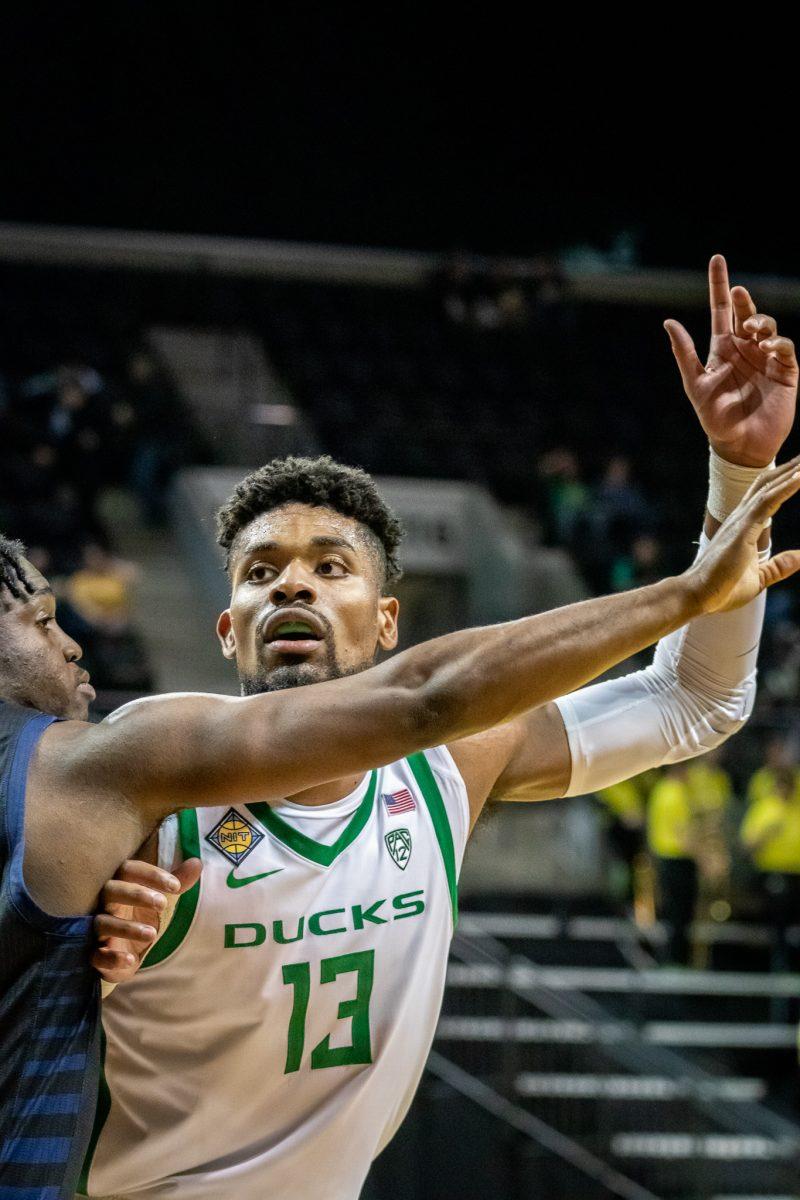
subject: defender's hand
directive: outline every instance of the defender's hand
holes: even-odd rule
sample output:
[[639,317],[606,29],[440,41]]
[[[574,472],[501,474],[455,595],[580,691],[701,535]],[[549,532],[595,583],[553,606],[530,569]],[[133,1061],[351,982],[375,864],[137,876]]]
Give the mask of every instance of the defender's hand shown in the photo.
[[711,337],[708,361],[704,367],[698,357],[691,336],[680,323],[672,319],[664,322],[687,394],[716,453],[729,462],[752,467],[766,466],[775,458],[794,422],[798,383],[798,365],[793,342],[778,334],[775,318],[756,312],[756,306],[745,287],[729,287],[727,266],[724,257],[716,254],[709,263],[709,288],[711,312]]
[[166,907],[168,895],[174,897],[189,889],[201,875],[200,859],[188,859],[171,874],[151,864],[136,860],[125,861],[114,878],[106,884],[101,895],[102,911],[94,918],[94,931],[97,945],[90,962],[107,983],[121,983],[131,979],[138,970],[148,950],[157,937],[162,913]]
[[778,510],[783,503],[800,490],[800,456],[779,467],[762,473],[739,504],[719,528],[703,557],[686,572],[683,577],[697,592],[700,613],[729,611],[744,606],[768,587],[787,578],[800,569],[800,550],[785,551],[762,563],[758,555],[758,540],[767,522]]

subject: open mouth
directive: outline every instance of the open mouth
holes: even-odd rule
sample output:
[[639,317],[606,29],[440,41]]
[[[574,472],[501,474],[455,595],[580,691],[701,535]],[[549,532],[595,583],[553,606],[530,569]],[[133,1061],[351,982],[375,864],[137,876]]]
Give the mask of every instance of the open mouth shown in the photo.
[[317,620],[293,615],[276,613],[269,621],[265,633],[265,642],[274,653],[303,655],[313,652],[325,638]]

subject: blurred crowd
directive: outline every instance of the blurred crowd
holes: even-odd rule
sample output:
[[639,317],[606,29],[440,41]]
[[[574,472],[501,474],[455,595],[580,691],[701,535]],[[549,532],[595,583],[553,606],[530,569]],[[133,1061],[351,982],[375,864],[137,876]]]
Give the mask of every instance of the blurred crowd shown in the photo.
[[542,456],[537,466],[543,495],[542,506],[548,539],[568,549],[572,554],[589,588],[599,593],[645,585],[663,575],[663,548],[658,535],[658,504],[634,479],[631,461],[623,454],[611,455],[596,479],[587,481],[577,455],[571,449],[560,447]]
[[566,285],[559,259],[543,256],[526,264],[523,271],[517,263],[500,260],[483,261],[467,254],[455,254],[443,262],[434,274],[431,286],[446,322],[469,331],[482,332],[497,330],[524,330],[531,325],[539,308],[560,301],[564,295]]
[[150,687],[151,679],[144,653],[131,625],[132,590],[136,579],[135,567],[115,554],[102,518],[100,500],[110,487],[127,487],[136,495],[144,523],[155,527],[165,520],[168,481],[178,462],[176,448],[187,441],[175,395],[152,357],[140,349],[130,355],[118,377],[106,376],[85,362],[67,362],[37,374],[2,379],[0,385],[0,530],[27,543],[33,564],[53,582],[59,600],[61,624],[84,646],[84,660],[99,688],[140,691]]
[[773,970],[800,970],[800,940],[796,938],[800,925],[800,768],[797,743],[785,735],[772,734],[764,739],[757,768],[744,776],[725,767],[724,749],[695,760],[650,772],[601,791],[597,798],[603,808],[619,899],[639,910],[640,918],[652,915],[665,923],[664,963],[703,966],[704,944],[692,942],[693,921],[723,922],[733,917],[762,919],[770,928]]
[[[630,457],[620,453],[610,455],[597,472],[589,474],[573,450],[562,445],[539,458],[540,510],[546,540],[569,551],[590,591],[599,594],[645,586],[686,565],[687,547],[682,538],[676,542],[664,519],[665,497],[637,479]],[[797,704],[800,694],[800,615],[797,589],[790,585],[769,591],[759,667],[759,713]]]

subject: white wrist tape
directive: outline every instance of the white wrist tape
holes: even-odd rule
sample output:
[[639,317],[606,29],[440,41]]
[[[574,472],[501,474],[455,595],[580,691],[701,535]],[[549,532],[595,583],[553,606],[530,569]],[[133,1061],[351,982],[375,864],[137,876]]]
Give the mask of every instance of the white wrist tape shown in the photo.
[[710,446],[709,487],[707,506],[709,514],[722,523],[739,503],[755,480],[761,475],[762,471],[775,466],[774,459],[769,468],[753,468],[730,463],[722,458]]
[[[756,661],[765,605],[764,593],[735,612],[704,615],[659,641],[652,664],[647,669],[592,685],[556,701],[565,724],[571,755],[571,779],[565,795],[570,796],[593,792],[657,766],[695,757],[722,743],[745,723],[752,711],[756,687]],[[710,540],[701,535],[698,557],[704,555]],[[761,551],[758,558],[763,561],[770,551]]]

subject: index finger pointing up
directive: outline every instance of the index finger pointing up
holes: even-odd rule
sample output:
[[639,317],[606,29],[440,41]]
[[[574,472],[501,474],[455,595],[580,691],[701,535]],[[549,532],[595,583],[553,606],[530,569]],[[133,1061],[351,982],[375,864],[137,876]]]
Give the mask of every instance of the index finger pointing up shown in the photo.
[[711,329],[712,335],[724,335],[732,332],[732,307],[726,259],[721,255],[717,254],[712,257],[709,264],[709,293],[711,313]]

